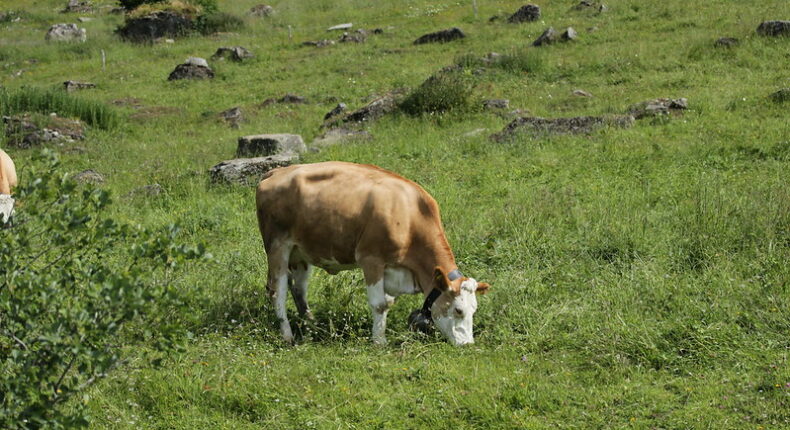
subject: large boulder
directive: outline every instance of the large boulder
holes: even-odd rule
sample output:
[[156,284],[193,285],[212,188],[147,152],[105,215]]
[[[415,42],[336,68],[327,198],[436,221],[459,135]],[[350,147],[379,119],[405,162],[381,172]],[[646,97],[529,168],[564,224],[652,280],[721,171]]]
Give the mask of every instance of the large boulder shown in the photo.
[[246,59],[253,58],[253,54],[245,48],[240,46],[236,46],[232,47],[222,47],[218,48],[214,55],[212,55],[211,59],[229,59],[236,62],[240,62]]
[[67,42],[85,42],[87,38],[86,30],[83,28],[78,28],[76,24],[66,24],[62,23],[51,26],[44,39],[48,41]]
[[536,5],[532,4],[528,4],[523,6],[510,16],[507,21],[510,23],[517,23],[530,22],[535,21],[539,19],[541,15],[540,7]]
[[194,25],[193,21],[189,18],[180,14],[170,11],[158,11],[151,14],[134,18],[128,18],[123,26],[118,28],[116,32],[124,40],[141,43],[142,42],[152,42],[157,39],[162,38],[169,38],[181,36],[193,29]]
[[659,98],[657,99],[649,100],[634,104],[628,109],[628,113],[638,119],[673,113],[688,109],[688,102],[686,98],[670,99],[672,98]]
[[619,116],[588,116],[565,118],[559,118],[549,119],[537,117],[521,117],[514,120],[503,129],[502,131],[491,136],[492,140],[499,142],[504,142],[510,139],[514,136],[523,133],[535,136],[571,134],[588,134],[598,129],[609,126],[609,127],[628,128],[632,126],[634,121],[634,117],[629,115]]
[[448,42],[466,37],[462,30],[456,27],[451,28],[431,33],[426,34],[420,37],[412,43],[416,45],[428,43],[443,43]]
[[774,20],[772,21],[766,21],[761,23],[756,30],[758,35],[765,36],[775,37],[782,36],[790,36],[790,21],[782,20]]
[[242,185],[255,186],[259,183],[263,175],[274,168],[286,166],[290,165],[298,161],[298,155],[293,153],[286,153],[273,155],[267,157],[247,158],[243,158],[224,161],[212,167],[209,172],[212,183],[240,184]]
[[261,156],[267,156],[276,154],[290,152],[297,153],[306,151],[306,146],[301,136],[293,134],[262,134],[239,137],[236,155],[238,157]]
[[179,65],[172,71],[168,77],[168,80],[193,79],[210,79],[214,77],[214,72],[209,67],[205,59],[197,57],[189,57],[185,63]]

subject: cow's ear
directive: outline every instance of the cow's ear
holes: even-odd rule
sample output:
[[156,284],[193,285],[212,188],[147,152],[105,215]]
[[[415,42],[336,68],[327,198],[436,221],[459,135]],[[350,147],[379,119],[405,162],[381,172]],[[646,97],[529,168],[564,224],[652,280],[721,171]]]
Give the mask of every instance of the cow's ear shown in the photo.
[[487,283],[482,282],[477,284],[476,294],[486,294],[491,286]]
[[446,275],[439,266],[436,266],[434,272],[434,287],[438,289],[443,292],[448,290],[450,286],[450,282]]

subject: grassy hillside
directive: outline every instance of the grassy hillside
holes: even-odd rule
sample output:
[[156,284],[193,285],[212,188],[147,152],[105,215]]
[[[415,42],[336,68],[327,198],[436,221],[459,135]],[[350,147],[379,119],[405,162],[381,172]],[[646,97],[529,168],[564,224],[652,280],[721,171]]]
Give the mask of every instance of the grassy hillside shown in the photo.
[[[790,3],[784,0],[746,1],[610,0],[603,15],[572,11],[575,0],[535,0],[544,14],[539,22],[512,25],[488,20],[492,15],[514,12],[523,2],[479,0],[477,17],[470,2],[319,0],[271,3],[277,14],[268,18],[247,18],[238,32],[181,38],[170,44],[136,45],[123,42],[112,32],[124,19],[103,9],[88,15],[58,13],[65,0],[0,1],[0,10],[18,10],[22,21],[0,23],[0,83],[11,91],[27,85],[53,89],[69,78],[98,84],[75,97],[108,105],[120,118],[113,128],[90,127],[86,140],[56,148],[69,172],[93,168],[105,176],[119,218],[152,226],[179,222],[185,240],[206,241],[214,260],[182,270],[176,282],[188,297],[191,313],[172,316],[195,334],[183,352],[170,356],[159,370],[144,366],[138,352],[146,345],[125,343],[131,362],[96,385],[84,398],[96,428],[790,428],[790,105],[772,101],[767,95],[790,84],[790,38],[764,38],[754,34],[760,21],[790,18]],[[368,340],[371,322],[360,273],[313,274],[309,300],[318,321],[312,326],[291,318],[303,341],[291,348],[282,344],[264,289],[266,262],[256,224],[252,188],[209,185],[207,168],[233,156],[238,136],[263,133],[297,133],[309,143],[320,131],[323,115],[341,101],[352,109],[393,88],[415,88],[442,67],[494,51],[525,59],[529,70],[494,68],[470,75],[479,98],[509,98],[511,106],[545,118],[624,113],[631,104],[659,97],[688,97],[689,110],[676,117],[638,120],[631,129],[606,128],[588,135],[521,137],[503,144],[487,138],[509,122],[488,110],[417,117],[397,113],[368,125],[372,141],[331,147],[303,155],[303,162],[339,160],[377,164],[420,183],[437,199],[461,271],[493,286],[476,313],[476,345],[462,349],[407,331],[406,317],[422,300],[402,296],[390,313],[388,347],[373,347]],[[217,77],[210,81],[167,81],[168,74],[189,55],[209,58],[219,46],[246,46],[256,57],[243,64],[208,60]],[[301,47],[301,41],[339,37],[325,28],[344,22],[385,31],[361,44]],[[76,22],[78,16],[91,16],[86,44],[45,43],[45,31],[56,22]],[[420,34],[454,26],[460,27],[469,37],[446,44],[412,46]],[[577,29],[578,41],[535,48],[528,46],[547,27]],[[237,131],[218,121],[217,112],[240,105],[247,119]],[[289,93],[307,97],[308,104],[258,106],[266,99]],[[5,149],[15,159],[22,182],[35,150]],[[242,16],[257,0],[220,1],[220,10]],[[715,48],[713,42],[724,35],[741,39],[734,48]],[[157,182],[164,193],[152,197],[132,191]],[[589,91],[594,97],[573,96],[574,89]]]

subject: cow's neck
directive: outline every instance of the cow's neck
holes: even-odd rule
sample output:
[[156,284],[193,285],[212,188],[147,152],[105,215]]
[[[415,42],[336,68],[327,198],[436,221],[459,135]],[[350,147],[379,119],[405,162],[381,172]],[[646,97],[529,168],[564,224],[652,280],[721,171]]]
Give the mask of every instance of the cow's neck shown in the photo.
[[421,288],[424,294],[429,294],[434,286],[433,274],[436,267],[441,268],[445,274],[457,269],[455,259],[447,241],[443,238],[444,240],[438,241],[430,246],[425,247],[424,254],[418,261],[419,267],[418,274],[418,280]]

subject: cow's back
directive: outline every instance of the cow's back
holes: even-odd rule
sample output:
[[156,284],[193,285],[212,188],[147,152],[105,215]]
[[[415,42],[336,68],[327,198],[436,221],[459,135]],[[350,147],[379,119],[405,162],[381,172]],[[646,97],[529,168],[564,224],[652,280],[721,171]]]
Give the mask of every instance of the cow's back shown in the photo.
[[438,218],[438,210],[432,198],[416,184],[388,171],[372,166],[341,162],[326,162],[285,167],[274,170],[259,184],[256,195],[259,221],[265,242],[268,234],[273,241],[277,235],[286,236],[295,242],[315,265],[321,260],[334,261],[340,264],[354,264],[355,254],[361,241],[376,240],[376,251],[386,259],[398,259],[397,254],[407,247],[413,232],[412,226],[422,218]]

